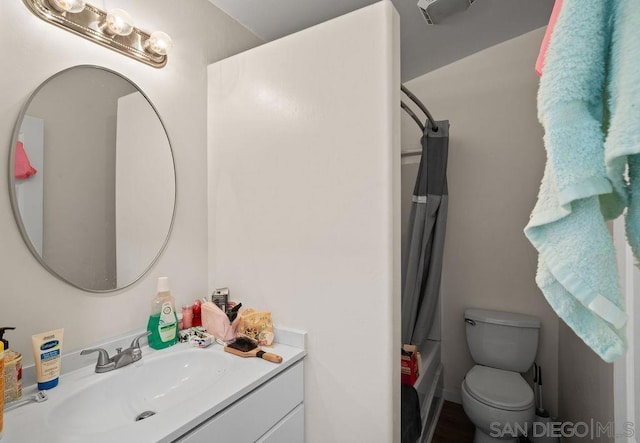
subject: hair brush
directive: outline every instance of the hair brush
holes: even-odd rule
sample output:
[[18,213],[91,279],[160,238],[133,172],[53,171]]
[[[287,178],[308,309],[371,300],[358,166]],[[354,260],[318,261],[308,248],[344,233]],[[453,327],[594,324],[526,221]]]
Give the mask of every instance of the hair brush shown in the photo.
[[276,363],[281,363],[283,359],[281,356],[271,353],[263,351],[257,341],[249,337],[243,336],[239,336],[227,343],[224,347],[224,351],[243,357],[257,357]]

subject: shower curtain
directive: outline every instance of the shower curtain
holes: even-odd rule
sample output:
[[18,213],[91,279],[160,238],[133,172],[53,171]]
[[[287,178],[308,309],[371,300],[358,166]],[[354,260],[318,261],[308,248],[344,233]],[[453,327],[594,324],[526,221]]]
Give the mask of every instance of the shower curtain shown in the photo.
[[404,253],[402,276],[402,325],[401,332],[403,344],[414,344],[420,347],[426,340],[435,319],[435,311],[439,296],[447,214],[448,197],[446,172],[448,153],[449,121],[437,121],[437,130],[427,121],[421,142],[422,146],[422,155],[415,186],[409,221],[407,249]]

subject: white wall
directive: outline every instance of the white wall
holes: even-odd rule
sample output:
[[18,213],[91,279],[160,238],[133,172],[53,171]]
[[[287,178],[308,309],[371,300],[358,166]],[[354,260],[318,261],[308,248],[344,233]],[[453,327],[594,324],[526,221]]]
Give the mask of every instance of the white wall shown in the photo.
[[[565,411],[583,419],[590,416],[603,422],[605,418],[610,418],[613,409],[617,433],[624,433],[629,423],[634,423],[634,433],[619,436],[615,439],[616,443],[637,443],[638,424],[640,423],[640,395],[638,388],[640,384],[640,340],[638,340],[638,320],[640,320],[640,304],[637,297],[640,292],[640,268],[636,265],[637,261],[627,241],[625,225],[626,221],[622,216],[611,223],[621,286],[624,296],[626,312],[629,317],[626,328],[629,351],[607,368],[603,368],[601,364],[595,365],[596,370],[585,371],[578,368],[580,381],[592,382],[595,378],[596,383],[613,386],[613,395],[596,388],[593,393],[582,395],[580,401],[587,403],[573,408],[570,402],[572,397],[571,389],[566,389],[562,386],[559,400],[561,411],[566,400]],[[565,362],[561,355],[560,367],[569,372],[577,370],[573,366],[584,364],[584,358]]]
[[[559,333],[559,370],[558,379],[559,383],[558,406],[559,416],[564,420],[574,423],[583,422],[587,423],[598,422],[604,426],[614,421],[614,389],[613,364],[606,363],[585,344],[564,322],[560,322]],[[602,435],[597,435],[592,441],[600,443],[614,443],[614,436]],[[567,443],[577,443],[585,439],[574,436],[565,438]],[[619,423],[616,432],[623,432],[622,423]]]
[[[467,348],[463,318],[464,309],[476,307],[526,313],[538,316],[542,319],[541,338],[537,360],[545,372],[544,396],[546,408],[557,414],[558,366],[558,320],[536,285],[534,279],[537,261],[537,254],[522,233],[536,198],[545,160],[542,140],[543,132],[536,115],[536,98],[538,79],[534,72],[534,65],[544,29],[539,29],[483,51],[408,82],[407,87],[424,102],[436,119],[449,119],[451,123],[448,171],[449,195],[449,209],[443,273],[442,318],[442,337],[445,392],[448,398],[459,401],[461,381],[473,363]],[[403,151],[419,148],[420,131],[408,116],[402,115],[402,139]],[[410,170],[411,166],[403,166],[403,173]]]
[[232,298],[254,308],[272,310],[275,323],[309,331],[305,378],[306,442],[399,442],[399,237],[399,19],[390,2],[385,1],[211,65],[209,69],[209,182],[210,288],[229,286]]
[[206,65],[261,43],[258,39],[205,0],[178,2],[167,0],[109,0],[109,6],[126,8],[142,29],[163,29],[174,39],[174,50],[165,69],[154,69],[46,23],[32,14],[21,1],[0,1],[0,48],[6,60],[0,82],[0,139],[4,140],[4,154],[0,156],[0,183],[8,183],[8,152],[13,128],[22,105],[37,86],[54,73],[71,66],[82,64],[100,65],[120,72],[142,88],[157,108],[167,128],[174,152],[177,171],[177,213],[171,238],[163,255],[146,277],[128,289],[101,296],[81,291],[60,281],[46,272],[32,256],[23,242],[13,217],[7,188],[0,193],[0,266],[2,279],[0,295],[0,326],[17,326],[17,331],[8,333],[11,346],[25,355],[25,365],[32,361],[30,336],[36,332],[65,327],[65,349],[80,348],[92,342],[146,326],[151,300],[155,295],[157,276],[170,276],[173,291],[179,302],[192,300],[207,294],[206,125]]

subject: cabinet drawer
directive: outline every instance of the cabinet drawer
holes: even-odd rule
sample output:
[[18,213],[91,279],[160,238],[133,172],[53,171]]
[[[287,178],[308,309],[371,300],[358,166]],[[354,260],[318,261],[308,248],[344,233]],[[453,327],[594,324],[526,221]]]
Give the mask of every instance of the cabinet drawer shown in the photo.
[[176,441],[182,443],[209,443],[213,441],[223,442],[246,443],[255,442],[299,404],[303,402],[303,365],[301,361],[231,405],[221,412]]
[[304,404],[300,404],[255,443],[304,443]]

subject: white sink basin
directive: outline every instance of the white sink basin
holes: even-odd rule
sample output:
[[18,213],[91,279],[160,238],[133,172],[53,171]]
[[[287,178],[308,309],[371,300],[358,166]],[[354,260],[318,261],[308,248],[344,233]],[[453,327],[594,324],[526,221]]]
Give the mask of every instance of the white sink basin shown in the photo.
[[[304,357],[303,349],[276,343],[271,350],[285,359],[280,365],[256,358],[245,359],[224,352],[222,346],[214,344],[205,349],[194,348],[187,344],[178,344],[158,352],[143,346],[141,361],[110,372],[99,374],[94,372],[95,357],[80,356],[78,351],[69,353],[62,361],[63,372],[58,386],[47,392],[48,400],[41,403],[29,403],[6,412],[4,419],[3,441],[14,443],[31,443],[45,439],[49,443],[129,443],[152,442],[169,443],[175,441]],[[108,343],[96,344],[109,350],[117,346],[127,346],[137,332]],[[24,393],[25,398],[36,393],[36,386],[26,386]],[[137,416],[148,411],[155,413],[140,421],[135,421]]]
[[63,400],[48,416],[48,425],[68,432],[87,435],[100,433],[131,425],[141,413],[151,412],[161,420],[163,413],[195,397],[200,392],[219,382],[228,372],[234,361],[234,357],[225,353],[204,351],[200,349],[186,347],[177,352],[148,354],[140,361],[108,373],[92,375],[92,384],[82,387]]

